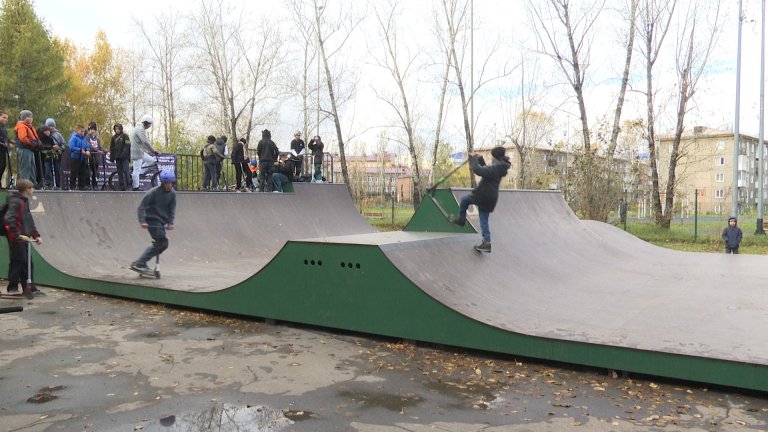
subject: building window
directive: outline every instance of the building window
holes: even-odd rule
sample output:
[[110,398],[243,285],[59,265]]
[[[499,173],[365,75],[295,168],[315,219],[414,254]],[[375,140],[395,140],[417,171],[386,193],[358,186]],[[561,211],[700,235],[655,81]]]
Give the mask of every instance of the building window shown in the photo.
[[721,141],[717,141],[716,146],[717,149],[720,150],[724,150],[725,148],[725,141],[719,140]]
[[715,191],[715,197],[718,198],[724,198],[724,190],[720,189],[716,190]]
[[671,154],[672,154],[673,150],[673,144],[669,144],[668,147],[668,153]]
[[720,166],[724,166],[725,164],[725,157],[720,156],[722,157],[716,157],[716,165]]
[[716,176],[716,182],[724,182],[724,173],[717,173]]

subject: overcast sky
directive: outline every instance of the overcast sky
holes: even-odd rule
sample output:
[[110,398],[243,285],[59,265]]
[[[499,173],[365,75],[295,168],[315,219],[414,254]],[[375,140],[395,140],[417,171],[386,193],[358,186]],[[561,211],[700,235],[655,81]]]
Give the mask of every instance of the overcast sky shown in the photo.
[[[92,46],[95,33],[102,28],[113,45],[129,48],[140,41],[136,35],[131,17],[145,18],[171,10],[181,13],[200,2],[187,0],[134,0],[130,1],[80,0],[35,0],[35,9],[54,35],[67,38],[84,47]],[[731,128],[734,122],[737,18],[737,0],[721,1],[724,14],[723,31],[708,75],[701,85],[694,108],[687,121],[687,127],[700,124],[716,128]],[[758,136],[760,0],[744,0],[745,17],[743,43],[741,132]],[[476,21],[481,23],[486,36],[496,31],[506,43],[504,50],[514,50],[526,41],[533,41],[523,0],[474,0]],[[588,107],[591,121],[610,112],[611,100],[618,87],[615,80],[621,64],[603,64],[600,56],[609,51],[600,47],[615,45],[617,29],[603,28],[597,39],[591,70],[594,81],[589,89],[590,103]],[[370,89],[381,77],[373,72],[374,67],[362,60],[362,72],[374,75],[362,77],[359,91],[363,102],[354,106],[361,113],[355,117],[360,129],[385,122],[374,117],[383,115],[380,107],[370,108],[375,105]],[[422,13],[433,3],[427,0],[413,0],[406,3],[408,11],[405,24],[413,31],[414,39],[424,38],[429,15]],[[480,111],[476,135],[484,131],[487,140],[491,129],[502,128],[490,111],[499,97],[490,90],[482,101],[478,98],[475,111]],[[245,3],[256,14],[269,14],[275,17],[274,25],[280,25],[280,17],[288,16],[283,0],[260,0]],[[640,94],[629,95],[626,117],[643,116],[643,100]],[[539,59],[546,69],[557,80],[557,70],[544,59]],[[296,126],[290,118],[275,127],[293,130]],[[565,89],[549,97],[572,98],[572,93]],[[373,24],[364,27],[368,41],[375,36]],[[571,117],[562,128],[573,128],[579,119]],[[666,70],[668,79],[675,79],[669,72],[674,65],[667,63]],[[458,124],[447,133],[461,134]],[[636,70],[639,74],[640,56],[635,56]],[[508,79],[520,82],[519,74],[515,73]],[[362,50],[372,50],[368,44],[360,44]],[[475,43],[482,49],[483,39]],[[361,53],[363,59],[369,53]]]

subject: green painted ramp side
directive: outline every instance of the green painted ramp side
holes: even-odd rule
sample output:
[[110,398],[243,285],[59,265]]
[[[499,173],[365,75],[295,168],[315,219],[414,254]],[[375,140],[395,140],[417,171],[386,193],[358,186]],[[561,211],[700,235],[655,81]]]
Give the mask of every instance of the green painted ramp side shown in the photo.
[[37,280],[42,284],[121,297],[178,305],[193,308],[316,325],[407,339],[523,356],[759,390],[768,392],[768,367],[735,362],[535,337],[506,331],[471,319],[440,303],[417,287],[392,265],[378,246],[303,242],[289,242],[262,271],[245,281],[230,288],[212,292],[197,293],[75,278],[59,272],[35,256]]
[[[460,227],[449,222],[443,215],[435,203],[430,197],[425,195],[416,211],[408,223],[403,230],[406,231],[441,232],[474,233],[476,232],[470,224]],[[435,192],[435,199],[448,214],[458,214],[458,205],[450,189],[440,189]]]

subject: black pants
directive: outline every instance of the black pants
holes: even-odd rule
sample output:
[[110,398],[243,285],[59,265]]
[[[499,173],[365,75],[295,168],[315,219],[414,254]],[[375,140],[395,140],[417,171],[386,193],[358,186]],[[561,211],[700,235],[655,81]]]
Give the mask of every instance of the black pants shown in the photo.
[[[3,146],[0,146],[0,180],[5,172],[8,165],[8,149]],[[11,174],[9,169],[8,176],[6,182],[6,187],[10,186]]]
[[88,165],[90,173],[90,183],[93,190],[98,190],[98,178],[99,164],[98,155],[91,155],[88,159]]
[[87,159],[70,158],[70,179],[69,190],[84,190],[88,186],[89,180],[89,173]]
[[300,178],[302,174],[303,162],[303,158],[299,158],[297,159],[290,159],[293,163],[293,178],[296,179]]
[[126,191],[130,190],[128,186],[129,186],[129,181],[131,178],[131,174],[129,168],[129,159],[116,159],[116,167],[118,180],[118,184],[116,189],[122,191]]
[[739,254],[739,247],[734,248],[730,248],[726,247],[725,249],[725,253],[728,254]]
[[243,170],[242,167],[241,163],[233,163],[234,169],[235,169],[236,189],[241,189],[242,185]]
[[19,283],[25,284],[28,276],[28,249],[30,246],[28,242],[13,242],[9,241],[9,256],[8,279],[8,291],[17,290]]

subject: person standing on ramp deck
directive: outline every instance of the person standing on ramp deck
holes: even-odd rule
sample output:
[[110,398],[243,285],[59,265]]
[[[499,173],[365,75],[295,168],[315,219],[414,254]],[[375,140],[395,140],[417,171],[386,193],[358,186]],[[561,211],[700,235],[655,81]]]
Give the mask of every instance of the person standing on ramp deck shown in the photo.
[[176,177],[172,171],[164,170],[159,175],[161,184],[149,190],[145,195],[138,207],[138,219],[141,227],[148,230],[153,242],[138,259],[131,264],[130,269],[140,273],[148,274],[153,272],[147,266],[147,262],[154,257],[159,255],[170,245],[165,231],[173,230],[176,206],[176,196],[173,187]]
[[473,153],[468,157],[471,171],[482,178],[479,184],[470,194],[463,197],[461,201],[458,216],[451,216],[451,222],[460,226],[464,226],[466,222],[466,215],[469,205],[473,204],[478,207],[482,238],[482,243],[474,247],[478,252],[491,253],[491,239],[489,227],[489,215],[495,208],[498,198],[498,193],[501,180],[507,173],[511,166],[511,162],[506,155],[503,147],[498,146],[492,149],[493,163],[487,167],[483,158],[479,153]]

